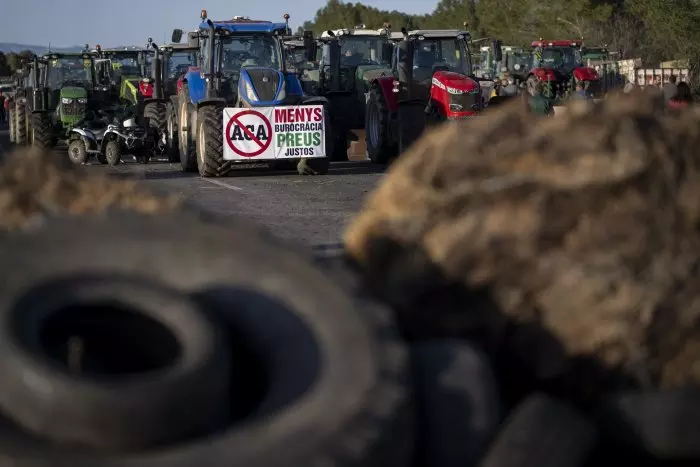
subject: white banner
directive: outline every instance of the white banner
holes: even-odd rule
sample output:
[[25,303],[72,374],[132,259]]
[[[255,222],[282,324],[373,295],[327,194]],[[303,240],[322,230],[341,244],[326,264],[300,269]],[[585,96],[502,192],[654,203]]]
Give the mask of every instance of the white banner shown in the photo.
[[223,123],[224,133],[223,137],[224,149],[223,156],[225,160],[266,160],[325,157],[325,134],[323,105],[299,106],[244,108],[225,108],[223,114]]

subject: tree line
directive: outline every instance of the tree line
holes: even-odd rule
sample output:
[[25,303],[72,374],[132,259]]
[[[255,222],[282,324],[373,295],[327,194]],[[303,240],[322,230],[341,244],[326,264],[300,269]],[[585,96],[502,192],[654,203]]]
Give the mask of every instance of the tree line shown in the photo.
[[587,45],[607,45],[611,51],[619,51],[624,58],[640,58],[648,64],[684,58],[691,62],[691,68],[696,68],[700,58],[700,28],[695,27],[700,17],[700,0],[441,0],[430,15],[412,15],[397,11],[386,11],[359,3],[345,3],[338,0],[328,0],[327,4],[318,10],[313,20],[305,23],[301,29],[309,29],[318,34],[327,29],[348,28],[361,24],[373,29],[382,27],[388,21],[394,30],[418,28],[463,28],[465,23],[473,38],[499,38],[504,45],[529,46],[530,42],[539,38],[564,39],[583,39]]
[[10,76],[16,72],[21,66],[22,61],[30,59],[36,54],[29,50],[25,50],[18,53],[11,52],[6,54],[0,51],[0,76]]

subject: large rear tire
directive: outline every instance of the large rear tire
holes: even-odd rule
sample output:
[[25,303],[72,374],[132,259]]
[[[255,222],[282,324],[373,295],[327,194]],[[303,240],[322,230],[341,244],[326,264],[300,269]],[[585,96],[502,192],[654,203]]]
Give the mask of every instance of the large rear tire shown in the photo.
[[176,163],[180,161],[179,150],[179,144],[177,118],[178,118],[177,107],[175,103],[171,101],[167,104],[166,109],[167,119],[166,124],[167,152],[168,162],[172,163]]
[[49,115],[42,113],[38,113],[31,116],[31,140],[32,146],[45,150],[51,150],[57,143],[57,139],[54,133],[53,127]]
[[9,135],[10,143],[15,143],[16,139],[15,132],[16,125],[14,119],[14,102],[10,102],[8,106],[8,114],[7,116],[9,124]]
[[369,94],[369,99],[366,106],[365,128],[367,152],[371,161],[376,164],[386,164],[397,155],[398,151],[397,145],[391,140],[389,113],[386,102],[381,90],[377,85],[373,85],[370,89]]
[[26,106],[24,102],[19,101],[15,101],[15,109],[14,113],[15,123],[15,143],[19,145],[26,145],[28,140],[27,139],[26,111]]
[[188,85],[184,84],[178,96],[178,149],[182,171],[187,172],[193,172],[197,171],[197,157],[194,143],[189,136],[189,114],[193,109],[189,101],[189,97]]
[[223,106],[215,104],[211,104],[199,109],[197,119],[198,126],[196,151],[197,157],[197,165],[199,172],[202,177],[222,176],[226,171],[226,166],[223,157],[223,122],[222,118]]
[[167,107],[165,103],[159,102],[148,102],[144,108],[144,116],[149,135],[148,136],[150,143],[149,151],[153,157],[161,155],[167,151]]

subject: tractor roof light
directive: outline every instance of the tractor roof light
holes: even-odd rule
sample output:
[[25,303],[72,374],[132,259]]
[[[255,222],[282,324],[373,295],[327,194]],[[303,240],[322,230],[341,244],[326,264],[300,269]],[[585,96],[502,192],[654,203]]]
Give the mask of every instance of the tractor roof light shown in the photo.
[[290,15],[287,13],[286,12],[283,16],[283,19],[288,20],[290,19]]
[[207,18],[207,11],[206,9],[202,9],[200,15],[200,17],[202,20],[206,20]]

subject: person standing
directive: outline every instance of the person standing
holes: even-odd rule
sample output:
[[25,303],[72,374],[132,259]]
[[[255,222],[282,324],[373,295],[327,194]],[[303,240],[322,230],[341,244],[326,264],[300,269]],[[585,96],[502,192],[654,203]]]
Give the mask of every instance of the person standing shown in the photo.
[[0,124],[4,124],[6,119],[5,117],[6,111],[6,105],[7,99],[5,95],[4,95],[2,91],[0,91]]
[[542,81],[538,79],[539,80],[532,80],[528,81],[527,89],[528,93],[528,104],[530,112],[540,115],[545,115],[549,116],[554,114],[553,104],[551,100],[543,95],[544,91],[544,86]]
[[691,90],[688,84],[684,82],[682,82],[677,85],[677,91],[675,95],[668,101],[668,107],[678,109],[686,108],[692,101],[692,95]]
[[666,103],[669,103],[673,97],[677,95],[677,77],[674,75],[670,75],[669,82],[664,85],[662,89],[663,89],[664,96]]

